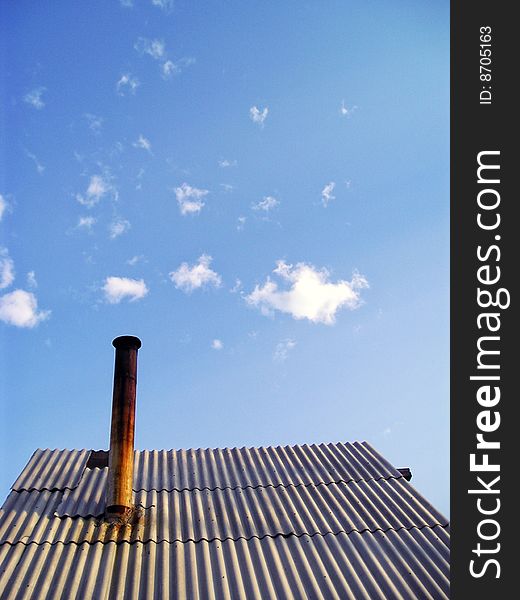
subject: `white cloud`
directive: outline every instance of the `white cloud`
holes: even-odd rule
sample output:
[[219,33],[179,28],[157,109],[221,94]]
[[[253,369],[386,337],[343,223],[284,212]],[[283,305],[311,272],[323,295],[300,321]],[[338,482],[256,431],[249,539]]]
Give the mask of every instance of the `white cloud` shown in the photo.
[[162,59],[165,55],[165,44],[163,40],[155,39],[151,40],[147,38],[140,37],[134,45],[134,49],[141,55],[146,54],[152,57],[153,59],[158,60]]
[[164,78],[169,78],[173,75],[179,73],[180,71],[179,67],[172,61],[171,60],[167,60],[162,66],[162,73]]
[[224,192],[229,193],[233,191],[234,190],[234,186],[231,184],[225,183],[221,183],[220,185],[222,188]]
[[247,217],[243,216],[239,216],[237,220],[237,229],[238,231],[242,231],[244,228]]
[[33,107],[38,110],[44,109],[45,104],[42,98],[43,94],[47,89],[44,87],[38,87],[31,91],[26,94],[23,98],[24,102],[25,102]]
[[180,73],[187,67],[195,62],[194,57],[183,57],[175,61],[170,59],[166,50],[166,46],[164,41],[160,39],[151,39],[139,37],[133,48],[141,55],[147,55],[157,61],[162,61],[161,67],[161,74],[164,79],[170,79],[171,77]]
[[161,67],[163,79],[168,79],[175,75],[179,74],[187,67],[195,63],[195,58],[191,57],[183,57],[175,62],[171,60],[166,60]]
[[85,195],[77,194],[75,199],[81,204],[90,208],[97,204],[104,196],[114,191],[112,186],[108,179],[108,177],[99,175],[93,175],[90,179]]
[[117,92],[121,95],[125,95],[126,91],[130,91],[130,93],[135,94],[136,89],[140,86],[140,82],[137,78],[132,76],[132,75],[128,73],[122,75],[118,81],[116,85]]
[[126,261],[126,265],[127,264],[131,266],[135,266],[138,263],[144,261],[145,259],[143,255],[136,255]]
[[264,122],[267,117],[269,110],[267,106],[261,110],[256,106],[252,106],[249,111],[250,117],[252,121],[262,126],[263,126]]
[[170,13],[173,9],[173,0],[152,0],[153,7],[154,6],[156,6],[161,9],[165,11],[163,12]]
[[235,283],[235,285],[230,289],[230,293],[238,293],[241,289],[242,287],[242,283],[240,279],[236,278]]
[[96,222],[95,218],[91,216],[82,216],[78,218],[78,223],[76,226],[77,229],[82,229],[86,230],[90,232],[93,226]]
[[123,7],[127,8],[131,8],[134,6],[133,1],[134,0],[120,0],[120,5]]
[[176,288],[188,293],[196,289],[207,286],[220,287],[221,283],[221,277],[209,267],[213,257],[204,254],[198,259],[198,263],[192,266],[184,261],[177,270],[168,273]]
[[14,262],[9,256],[7,248],[0,248],[0,289],[4,289],[10,286],[15,279]]
[[3,216],[6,211],[8,207],[8,206],[7,202],[2,194],[0,194],[0,221],[2,220]]
[[109,229],[109,236],[112,240],[127,232],[131,226],[128,220],[119,218],[115,220],[110,224]]
[[166,12],[171,12],[173,9],[174,4],[174,0],[151,0],[152,5],[160,8]]
[[143,298],[147,295],[149,291],[143,279],[138,280],[129,278],[111,276],[106,278],[103,288],[107,302],[114,304],[118,304],[124,299],[128,299],[132,302]]
[[265,196],[262,201],[252,205],[252,210],[261,210],[267,212],[279,205],[279,201],[272,196]]
[[199,213],[205,204],[202,199],[210,192],[204,189],[199,189],[191,186],[184,182],[180,187],[175,188],[175,193],[181,214],[184,216],[188,214],[194,214]]
[[343,99],[340,108],[340,114],[343,116],[349,117],[354,113],[357,108],[355,105],[350,108],[347,107],[344,100]]
[[276,345],[275,350],[273,354],[273,360],[276,362],[282,363],[286,361],[288,357],[290,351],[296,346],[296,342],[291,339],[287,339],[280,342]]
[[332,193],[335,187],[335,182],[331,182],[327,184],[326,184],[322,191],[321,190],[321,195],[322,203],[324,207],[327,207],[330,201],[335,199],[335,197]]
[[137,141],[133,143],[133,146],[137,148],[143,149],[151,153],[151,142],[141,134],[140,134],[138,139]]
[[223,342],[219,339],[214,339],[211,344],[211,348],[218,351],[223,349]]
[[83,117],[87,120],[89,128],[93,133],[98,134],[100,133],[102,128],[104,119],[103,118],[90,113],[85,113]]
[[295,319],[307,319],[315,323],[333,324],[338,310],[344,307],[354,310],[361,305],[360,290],[369,286],[366,278],[358,273],[354,273],[351,281],[340,280],[334,283],[329,282],[330,273],[325,269],[318,270],[311,265],[304,263],[299,263],[295,266],[289,265],[283,261],[278,261],[274,273],[290,285],[288,290],[279,290],[278,285],[269,278],[262,286],[256,285],[254,290],[245,298],[250,305],[259,308],[264,315],[272,314],[276,310],[289,314]]
[[38,287],[38,285],[34,271],[29,271],[27,274],[26,278],[27,284],[28,287],[34,289]]
[[7,324],[25,328],[33,328],[40,322],[49,317],[51,311],[47,310],[43,311],[38,311],[36,296],[32,293],[21,289],[17,289],[0,297],[0,320]]
[[38,174],[42,174],[45,170],[45,166],[41,164],[35,154],[34,154],[27,150],[25,150],[26,154],[34,163]]
[[232,167],[237,166],[237,162],[236,158],[235,160],[221,159],[223,160],[219,160],[218,163],[219,167],[224,168]]

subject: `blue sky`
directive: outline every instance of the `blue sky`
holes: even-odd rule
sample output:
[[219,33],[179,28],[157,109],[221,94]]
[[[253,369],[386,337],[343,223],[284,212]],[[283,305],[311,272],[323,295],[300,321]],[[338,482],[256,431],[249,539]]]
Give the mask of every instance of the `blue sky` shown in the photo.
[[36,447],[107,448],[113,367],[112,339],[122,333],[141,337],[136,444],[139,448],[174,448],[284,444],[368,440],[396,466],[411,466],[415,486],[444,513],[449,513],[449,3],[438,1],[253,2],[113,1],[34,3],[2,3],[2,38],[0,226],[0,352],[2,429],[0,491],[2,497]]

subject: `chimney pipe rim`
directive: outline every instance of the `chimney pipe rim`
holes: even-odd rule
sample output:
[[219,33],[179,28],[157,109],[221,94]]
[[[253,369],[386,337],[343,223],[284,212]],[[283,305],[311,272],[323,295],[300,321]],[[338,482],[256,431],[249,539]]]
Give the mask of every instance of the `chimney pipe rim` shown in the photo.
[[138,337],[129,335],[117,336],[112,342],[112,345],[117,349],[134,348],[139,349],[142,345],[141,341]]

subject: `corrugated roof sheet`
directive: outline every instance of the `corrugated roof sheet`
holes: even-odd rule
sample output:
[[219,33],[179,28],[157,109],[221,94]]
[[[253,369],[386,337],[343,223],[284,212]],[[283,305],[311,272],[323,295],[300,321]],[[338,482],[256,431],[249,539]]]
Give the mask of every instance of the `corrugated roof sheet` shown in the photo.
[[29,490],[33,489],[38,490],[62,490],[67,488],[71,489],[77,486],[83,475],[90,452],[89,450],[43,450],[37,449],[11,489],[16,491]]
[[0,546],[0,577],[4,585],[3,600],[73,599],[178,600],[236,599],[279,600],[319,598],[343,600],[349,598],[355,600],[449,598],[448,535],[442,527],[431,528],[381,532],[368,535],[359,533],[294,537],[284,537],[218,542],[107,544],[59,544]]
[[110,525],[102,520],[106,469],[86,468],[89,451],[37,450],[15,484],[0,513],[0,598],[71,598],[92,599],[227,598],[237,599],[292,598],[434,598],[449,598],[449,530],[447,522],[388,462],[366,443],[271,448],[137,452],[134,500],[139,507],[130,525]]
[[[268,487],[176,492],[138,492],[133,498],[141,509],[132,526],[115,527],[108,524],[101,518],[78,518],[76,503],[65,500],[58,494],[47,491],[20,492],[10,495],[3,508],[4,515],[0,523],[0,540],[11,543],[71,543],[121,541],[163,542],[236,539],[280,535],[375,531],[441,525],[448,525],[445,519],[434,509],[423,501],[419,494],[404,481],[394,480],[384,481],[280,487]],[[81,516],[103,516],[102,510],[92,515]]]
[[[248,448],[242,448],[135,451],[134,490],[173,490],[278,485],[291,485],[399,477],[403,476],[366,442]],[[90,450],[37,450],[22,473],[11,488],[16,491],[35,490],[73,489],[78,485],[87,462]]]

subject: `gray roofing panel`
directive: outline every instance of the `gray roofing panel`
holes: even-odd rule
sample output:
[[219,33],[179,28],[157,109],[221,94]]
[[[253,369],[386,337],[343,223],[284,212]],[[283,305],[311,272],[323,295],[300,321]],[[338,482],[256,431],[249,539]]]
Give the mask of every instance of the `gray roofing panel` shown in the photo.
[[[155,504],[155,497],[161,498],[170,495],[174,497],[189,497],[191,492],[199,492],[202,496],[210,499],[220,495],[230,499],[241,493],[248,498],[256,498],[264,491],[273,497],[287,489],[314,488],[328,485],[332,491],[336,486],[347,491],[356,488],[368,490],[380,487],[388,494],[395,488],[402,490],[401,495],[405,496],[409,490],[412,496],[417,494],[404,478],[376,479],[333,483],[299,484],[292,486],[272,486],[207,488],[166,492],[162,490],[140,490],[134,493],[134,502],[144,507],[148,507]],[[57,511],[57,516],[97,516],[103,514],[105,509],[105,494],[107,483],[108,469],[85,469],[82,479],[73,490],[66,489],[63,494],[63,499]],[[373,501],[381,505],[381,501],[377,497],[380,492],[376,491]],[[420,503],[425,504],[425,500],[421,498]],[[326,490],[322,490],[321,495],[326,494]],[[385,511],[384,503],[380,508]],[[300,495],[304,494],[304,490],[300,490]],[[358,491],[357,496],[362,497]],[[194,498],[199,497],[195,493]]]
[[[282,535],[371,531],[442,525],[448,522],[420,496],[409,483],[403,479],[379,480],[332,484],[206,490],[176,492],[137,492],[134,498],[136,505],[142,508],[131,525],[115,526],[101,519],[78,517],[77,508],[85,508],[85,503],[79,506],[65,497],[69,492],[60,493],[44,491],[11,492],[0,514],[0,543],[71,543],[121,541],[183,542],[217,539],[221,540]],[[95,516],[103,516],[103,507],[99,504],[99,510],[93,511]],[[80,484],[74,492],[83,488]],[[93,488],[86,486],[85,491]]]
[[[174,490],[279,485],[292,485],[340,481],[398,478],[403,476],[366,442],[250,448],[135,451],[134,490]],[[77,486],[87,462],[90,451],[37,450],[11,489],[16,490],[72,489]]]
[[90,454],[90,450],[62,450],[36,449],[25,468],[12,486],[13,490],[21,491],[34,489],[39,490],[56,490],[71,489],[77,486],[81,478]]
[[109,544],[59,544],[0,546],[0,579],[4,584],[2,600],[84,599],[143,600],[220,599],[249,600],[333,599],[338,600],[447,599],[449,595],[448,535],[440,526],[432,528],[382,532],[283,537],[217,542]]
[[131,525],[111,526],[98,517],[103,511],[107,469],[86,468],[90,451],[37,450],[15,484],[0,513],[0,599],[156,600],[163,599],[345,599],[446,599],[449,595],[449,534],[445,519],[418,494],[402,475],[366,443],[262,448],[136,452],[134,501],[140,506]]

